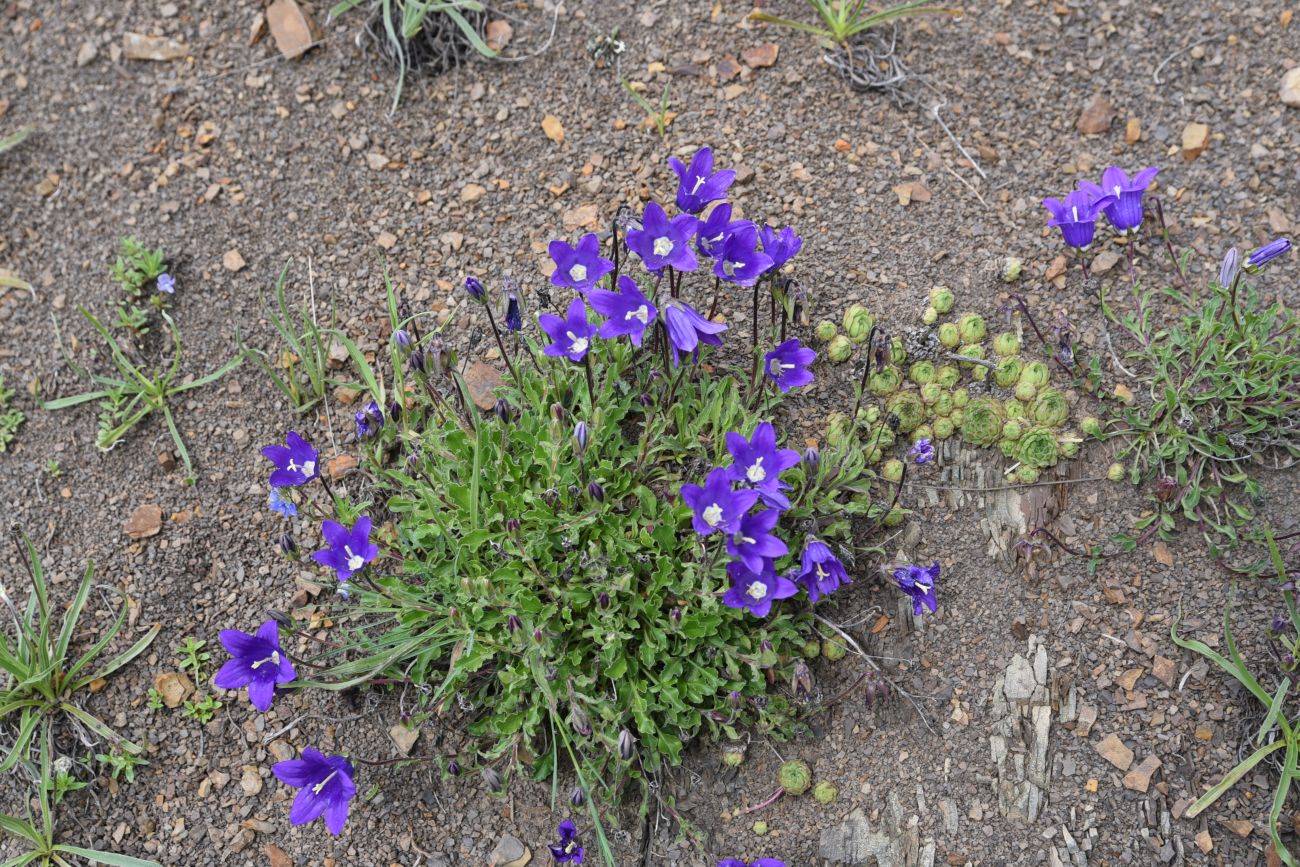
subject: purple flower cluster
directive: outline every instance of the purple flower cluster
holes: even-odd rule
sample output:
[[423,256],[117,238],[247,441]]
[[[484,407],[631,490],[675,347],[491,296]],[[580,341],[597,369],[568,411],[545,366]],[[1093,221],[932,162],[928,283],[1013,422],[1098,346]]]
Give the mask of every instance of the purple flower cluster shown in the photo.
[[1048,225],[1060,228],[1065,244],[1080,250],[1088,249],[1094,239],[1096,219],[1103,213],[1114,230],[1122,235],[1136,233],[1143,220],[1143,196],[1158,172],[1158,168],[1150,167],[1137,172],[1131,179],[1122,168],[1111,166],[1104,170],[1101,185],[1086,180],[1080,181],[1076,190],[1068,194],[1064,201],[1054,198],[1045,198],[1042,203],[1051,214]]
[[778,449],[774,427],[769,422],[761,422],[749,438],[731,431],[725,437],[732,464],[711,470],[702,485],[684,484],[679,488],[684,503],[691,509],[693,529],[703,538],[719,532],[724,537],[723,548],[732,559],[725,567],[731,586],[722,596],[725,605],[763,618],[770,613],[773,601],[793,597],[803,585],[812,601],[850,580],[844,567],[825,544],[811,535],[806,541],[799,563],[788,574],[778,574],[775,563],[790,554],[789,545],[773,532],[783,511],[790,508],[789,487],[779,476],[800,462],[802,457],[795,449]]

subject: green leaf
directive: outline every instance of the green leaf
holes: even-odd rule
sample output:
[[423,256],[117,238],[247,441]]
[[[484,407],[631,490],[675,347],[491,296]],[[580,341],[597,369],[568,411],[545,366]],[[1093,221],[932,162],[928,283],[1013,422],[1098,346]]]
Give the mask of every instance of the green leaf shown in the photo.
[[158,862],[103,851],[87,849],[75,846],[63,844],[58,844],[53,848],[57,851],[67,853],[112,867],[162,867]]

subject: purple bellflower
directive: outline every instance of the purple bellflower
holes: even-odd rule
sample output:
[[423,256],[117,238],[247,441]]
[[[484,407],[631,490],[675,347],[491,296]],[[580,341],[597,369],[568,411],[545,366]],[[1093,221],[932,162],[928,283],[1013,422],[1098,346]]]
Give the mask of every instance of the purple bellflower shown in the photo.
[[643,216],[641,229],[632,229],[627,232],[627,247],[642,258],[648,270],[658,272],[668,265],[679,271],[691,271],[697,269],[698,263],[689,241],[696,233],[700,221],[689,214],[680,214],[670,220],[661,206],[653,201],[646,205]]
[[711,148],[704,147],[696,151],[688,167],[675,157],[669,157],[668,164],[679,177],[679,186],[676,197],[677,207],[682,211],[694,214],[698,213],[710,202],[723,198],[737,175],[734,170],[713,171],[714,160]]
[[170,273],[164,272],[157,277],[156,282],[156,287],[158,291],[167,294],[174,294],[175,288],[175,278]]
[[714,468],[705,479],[704,485],[682,484],[680,490],[683,501],[693,510],[692,523],[697,533],[705,537],[718,530],[728,534],[735,533],[740,529],[742,520],[758,499],[758,493],[750,490],[733,490],[727,472],[721,468]]
[[733,561],[727,564],[726,570],[732,584],[722,597],[724,604],[731,608],[747,610],[753,615],[760,618],[768,615],[775,600],[789,598],[797,593],[797,586],[787,578],[776,574],[770,561],[764,563],[764,568],[758,572],[750,571],[742,561]]
[[1231,287],[1238,274],[1239,264],[1239,253],[1236,247],[1231,247],[1225,255],[1222,261],[1218,279],[1219,285],[1224,288]]
[[326,826],[332,835],[337,836],[341,833],[348,814],[349,802],[358,793],[352,778],[354,772],[352,764],[343,756],[325,756],[311,746],[303,750],[301,759],[281,761],[273,765],[273,773],[281,782],[299,789],[290,811],[291,825],[307,824],[323,815]]
[[771,533],[781,515],[775,508],[761,511],[747,514],[742,517],[738,529],[727,537],[726,548],[728,554],[739,559],[751,572],[762,572],[768,560],[773,560],[789,553],[787,545],[778,537]]
[[600,256],[600,239],[593,233],[588,233],[579,240],[575,247],[562,240],[550,241],[549,252],[556,268],[551,277],[552,285],[571,288],[583,293],[593,286],[605,275],[613,270],[613,262]]
[[585,303],[578,297],[571,301],[564,319],[549,313],[539,314],[538,321],[541,328],[555,341],[543,349],[544,354],[555,357],[565,356],[576,363],[582,361],[591,346],[591,339],[597,330],[597,326],[588,323]]
[[715,275],[723,280],[747,287],[753,286],[760,276],[772,267],[772,257],[758,249],[758,231],[752,224],[746,224],[726,233],[721,241],[713,246],[716,258],[713,269]]
[[910,451],[908,452],[908,456],[914,458],[916,464],[923,464],[932,461],[935,456],[935,450],[932,445],[930,438],[922,437],[917,440]]
[[247,686],[250,701],[259,712],[266,712],[272,706],[276,685],[293,682],[296,678],[294,667],[280,644],[277,622],[273,619],[264,622],[253,635],[232,628],[219,632],[219,641],[232,658],[224,664],[213,679],[213,685],[223,689],[237,689]]
[[1108,195],[1100,198],[1094,198],[1084,190],[1075,190],[1067,195],[1064,202],[1054,198],[1047,198],[1042,201],[1043,206],[1051,212],[1053,218],[1048,221],[1048,226],[1055,226],[1060,228],[1066,244],[1082,251],[1092,244],[1095,233],[1095,222],[1098,215],[1114,201],[1113,197]]
[[816,358],[815,351],[802,346],[797,338],[791,338],[778,345],[764,356],[764,370],[767,376],[774,381],[783,394],[793,388],[806,385],[814,381],[814,376],[807,368]]
[[798,451],[791,449],[777,449],[775,430],[769,422],[760,422],[749,440],[737,432],[728,432],[725,436],[727,448],[733,459],[733,463],[727,471],[729,478],[757,491],[766,505],[781,510],[789,508],[790,502],[783,492],[790,487],[780,481],[779,474],[799,463],[800,456]]
[[802,238],[796,235],[794,229],[788,226],[782,228],[779,233],[769,226],[765,225],[760,231],[764,251],[772,260],[771,271],[777,271],[782,267],[802,248]]
[[1286,254],[1291,248],[1292,244],[1290,240],[1284,237],[1279,237],[1268,244],[1250,253],[1244,266],[1247,272],[1253,274],[1262,269],[1265,264],[1274,259]]
[[640,347],[646,329],[656,319],[657,309],[640,291],[635,281],[626,275],[621,275],[618,280],[618,292],[595,288],[589,290],[587,296],[592,308],[607,319],[599,327],[599,336],[606,339],[627,335],[635,347]]
[[372,400],[354,414],[358,439],[365,439],[376,434],[382,429],[384,422],[384,413],[376,401]]
[[322,523],[322,534],[329,548],[313,553],[312,558],[318,563],[335,570],[340,581],[345,582],[376,558],[379,548],[368,539],[373,525],[369,516],[361,516],[350,530],[336,521],[327,520]]
[[270,509],[286,518],[290,518],[297,517],[298,513],[297,506],[291,501],[284,498],[282,491],[284,489],[277,487],[272,487],[270,491],[268,504]]
[[664,304],[663,312],[664,324],[669,339],[674,368],[677,364],[679,353],[697,353],[700,344],[721,346],[721,339],[717,335],[726,330],[728,326],[710,321],[684,302],[670,298]]
[[795,580],[805,588],[811,601],[815,602],[822,596],[831,593],[842,584],[851,583],[846,569],[825,543],[814,537],[808,537],[801,555],[801,562]]
[[720,255],[722,242],[728,234],[746,227],[754,227],[753,222],[746,220],[732,220],[733,208],[730,203],[722,203],[713,208],[700,226],[696,240],[696,249],[701,255],[716,259]]
[[289,431],[286,436],[286,446],[274,445],[262,448],[261,453],[278,468],[270,476],[269,482],[274,487],[289,487],[303,485],[319,476],[319,456],[317,450],[312,447],[297,432]]
[[558,826],[559,843],[547,845],[556,863],[563,863],[582,864],[585,853],[577,838],[577,830],[572,820],[566,820]]
[[937,607],[935,585],[940,573],[940,564],[936,561],[928,567],[913,565],[902,566],[893,571],[893,577],[900,589],[912,599],[914,615],[920,616],[924,608],[933,613]]
[[1121,234],[1135,233],[1142,223],[1143,215],[1143,197],[1159,169],[1153,166],[1137,172],[1131,180],[1123,169],[1111,165],[1103,173],[1101,186],[1086,180],[1080,181],[1078,187],[1096,201],[1108,197],[1111,201],[1102,209],[1112,227]]

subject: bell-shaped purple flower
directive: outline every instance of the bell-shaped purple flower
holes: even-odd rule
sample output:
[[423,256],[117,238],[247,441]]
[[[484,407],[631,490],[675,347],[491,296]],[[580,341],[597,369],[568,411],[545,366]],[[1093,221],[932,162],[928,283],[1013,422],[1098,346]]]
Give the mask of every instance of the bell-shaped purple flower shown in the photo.
[[667,162],[679,178],[679,186],[676,197],[676,203],[679,210],[689,213],[699,213],[708,203],[725,197],[727,191],[737,174],[732,170],[713,171],[714,160],[711,148],[705,147],[695,152],[688,167],[675,157],[670,157]]
[[292,518],[298,516],[298,510],[296,504],[284,497],[282,488],[276,487],[272,487],[270,491],[268,503],[270,509],[286,518]]
[[711,535],[715,530],[730,534],[740,529],[742,519],[758,499],[758,493],[751,490],[733,490],[732,483],[726,471],[721,468],[714,468],[706,478],[703,486],[685,483],[680,486],[681,499],[693,510],[692,523],[696,532],[703,536]]
[[700,344],[721,346],[721,340],[717,335],[728,329],[726,324],[711,322],[688,305],[678,299],[668,299],[664,304],[663,312],[664,324],[669,340],[672,354],[673,366],[677,366],[679,353],[696,353]]
[[170,273],[164,272],[157,277],[156,282],[156,287],[158,291],[167,294],[174,294],[175,288],[175,279]]
[[758,231],[751,223],[727,232],[721,242],[714,246],[716,254],[713,270],[715,275],[723,280],[742,286],[752,286],[760,276],[772,267],[772,257],[758,249]]
[[571,288],[583,293],[593,286],[606,274],[613,270],[613,262],[600,256],[600,239],[593,233],[588,233],[581,238],[575,247],[562,240],[550,241],[549,252],[556,266],[551,278],[552,285]]
[[738,529],[727,537],[726,548],[728,554],[739,559],[749,569],[754,572],[761,572],[767,562],[789,553],[787,545],[770,531],[775,527],[781,513],[773,508],[760,511],[747,514],[741,519]]
[[1160,169],[1153,167],[1146,168],[1135,174],[1131,180],[1122,168],[1111,166],[1104,170],[1100,186],[1089,181],[1080,181],[1078,187],[1095,200],[1108,197],[1112,200],[1103,210],[1111,226],[1121,234],[1135,233],[1141,224],[1143,216],[1143,196]]
[[518,293],[512,289],[507,292],[507,308],[504,318],[504,322],[509,332],[517,332],[521,330],[523,325],[520,307],[520,301]]
[[779,477],[781,473],[799,463],[801,454],[793,449],[778,449],[776,445],[776,433],[771,423],[764,421],[756,426],[751,438],[747,439],[738,432],[726,432],[725,439],[727,448],[733,459],[733,464],[726,470],[729,478],[757,491],[766,505],[779,510],[789,509],[789,498],[782,492],[789,489],[789,485],[782,483]]
[[372,523],[368,516],[361,516],[350,530],[338,522],[326,519],[322,524],[322,534],[329,548],[313,553],[312,559],[318,563],[335,570],[339,580],[345,582],[377,557],[378,547],[369,541]]
[[937,607],[935,588],[940,572],[940,564],[935,560],[929,567],[913,565],[902,566],[893,570],[893,577],[899,588],[912,599],[914,615],[920,616],[924,608],[933,613]]
[[764,225],[760,231],[764,251],[772,260],[771,270],[775,271],[780,269],[802,248],[802,238],[796,235],[795,230],[788,226],[782,228],[779,233],[770,226]]
[[1047,225],[1060,227],[1065,243],[1070,246],[1082,250],[1091,245],[1095,234],[1095,222],[1099,214],[1115,200],[1110,195],[1094,198],[1084,190],[1076,190],[1067,195],[1064,202],[1054,198],[1045,198],[1041,204],[1053,214]]
[[642,259],[648,269],[656,272],[670,266],[679,271],[692,271],[699,265],[690,243],[701,221],[688,214],[680,214],[670,220],[661,206],[654,201],[647,203],[643,215],[641,229],[632,229],[627,232],[627,246]]
[[923,437],[918,439],[908,453],[908,456],[913,458],[916,464],[923,464],[933,460],[935,456],[935,451],[930,438]]
[[299,789],[290,811],[291,825],[303,825],[323,816],[327,828],[335,837],[340,834],[347,818],[350,801],[358,792],[352,778],[354,773],[352,764],[343,756],[325,756],[315,749],[307,746],[303,751],[301,759],[281,761],[273,765],[273,773],[281,782]]
[[846,569],[825,543],[814,537],[808,537],[801,555],[801,561],[795,579],[806,590],[811,601],[815,602],[822,596],[831,593],[842,584],[851,583]]
[[538,314],[539,325],[554,342],[543,349],[544,354],[555,357],[566,357],[575,362],[581,362],[590,348],[591,340],[597,330],[597,326],[588,323],[586,306],[580,298],[575,298],[570,303],[564,319],[549,313]]
[[261,453],[278,468],[270,475],[269,484],[274,487],[289,487],[302,485],[316,478],[319,474],[319,453],[297,433],[290,430],[286,436],[286,446],[273,445],[262,448]]
[[746,220],[732,220],[733,206],[729,203],[722,203],[713,208],[699,227],[695,243],[697,252],[710,258],[716,258],[720,255],[722,242],[728,234],[746,227],[754,227],[753,222]]
[[588,291],[587,296],[592,308],[607,319],[599,327],[599,337],[607,339],[627,335],[635,347],[640,347],[646,329],[656,319],[657,309],[640,291],[635,281],[626,275],[620,275],[618,282],[618,292],[595,288]]
[[[558,826],[559,843],[547,845],[556,863],[563,863],[582,864],[584,859],[584,849],[578,842],[576,826],[571,820],[566,820]],[[579,788],[574,792],[581,792]]]
[[816,352],[800,345],[800,341],[794,337],[778,345],[764,356],[764,373],[774,381],[783,394],[791,389],[806,385],[814,381],[814,376],[807,368],[816,358]]
[[237,689],[247,686],[250,701],[259,712],[266,712],[271,707],[277,685],[295,681],[296,674],[292,663],[280,645],[277,622],[271,619],[262,624],[254,635],[233,629],[222,630],[219,634],[219,641],[232,658],[224,664],[213,679],[213,684],[220,689]]
[[726,571],[732,583],[722,598],[724,604],[732,608],[747,610],[756,617],[767,617],[774,601],[796,595],[797,586],[788,578],[776,574],[770,561],[764,563],[764,568],[757,572],[750,570],[742,561],[733,561],[727,564]]

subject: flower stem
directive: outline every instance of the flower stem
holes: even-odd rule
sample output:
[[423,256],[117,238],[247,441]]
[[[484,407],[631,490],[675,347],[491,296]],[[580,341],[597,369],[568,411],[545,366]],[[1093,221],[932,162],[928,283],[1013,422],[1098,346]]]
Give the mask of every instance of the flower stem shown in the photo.
[[1162,204],[1160,198],[1153,198],[1153,200],[1161,230],[1162,238],[1169,256],[1175,268],[1176,273],[1184,289],[1190,288],[1171,243],[1167,224],[1164,217]]
[[517,387],[523,392],[523,385],[510,354],[506,350],[501,334],[495,321],[495,317],[492,311],[491,302],[485,299],[483,305],[487,313],[491,327],[502,356],[506,364],[509,369]]

